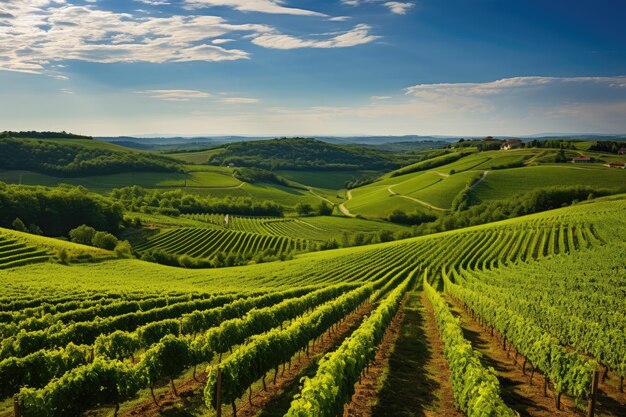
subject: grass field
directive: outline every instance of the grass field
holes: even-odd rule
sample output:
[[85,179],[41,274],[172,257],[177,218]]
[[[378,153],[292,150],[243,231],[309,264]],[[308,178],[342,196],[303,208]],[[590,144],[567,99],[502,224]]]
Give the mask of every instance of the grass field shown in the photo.
[[381,175],[381,172],[371,171],[321,171],[317,170],[307,171],[300,171],[278,170],[276,174],[293,181],[309,186],[317,188],[339,190],[345,188],[345,182],[351,180],[363,177],[375,177]]
[[[351,190],[353,199],[344,204],[352,213],[374,218],[384,218],[396,209],[407,211],[418,210],[437,214],[438,209],[449,209],[454,198],[465,189],[467,182],[488,171],[488,175],[475,187],[475,193],[480,201],[506,198],[538,188],[559,185],[578,185],[616,189],[625,185],[626,171],[618,169],[609,169],[600,163],[584,164],[538,164],[543,160],[549,160],[555,156],[558,151],[547,149],[519,149],[508,151],[490,151],[471,154],[449,164],[427,170],[394,177],[386,175],[374,183]],[[607,161],[626,159],[620,156],[590,152],[584,154]],[[518,168],[503,168],[509,164],[528,164]],[[578,155],[577,151],[570,151],[571,155]]]

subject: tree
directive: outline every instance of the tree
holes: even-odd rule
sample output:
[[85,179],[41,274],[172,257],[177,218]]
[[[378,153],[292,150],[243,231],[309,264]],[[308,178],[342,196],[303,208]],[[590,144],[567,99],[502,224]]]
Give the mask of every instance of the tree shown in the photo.
[[133,257],[132,248],[131,244],[126,240],[122,241],[119,241],[115,247],[114,250],[115,253],[118,258],[131,258]]
[[108,250],[114,250],[119,241],[116,237],[111,234],[106,232],[101,232],[99,231],[94,234],[92,241],[92,245],[96,247]]
[[28,231],[23,221],[19,218],[15,218],[15,219],[12,223],[12,228],[15,230],[23,232],[28,232]]
[[298,203],[295,207],[296,212],[301,216],[306,216],[310,215],[313,211],[313,208],[310,204],[306,203]]
[[34,223],[29,225],[28,230],[29,233],[37,235],[42,235],[43,233],[40,227]]
[[318,209],[318,214],[321,216],[328,216],[332,215],[333,211],[333,206],[324,201],[322,201],[319,206]]
[[80,244],[91,245],[97,230],[84,224],[73,229],[69,232],[69,236],[71,241]]

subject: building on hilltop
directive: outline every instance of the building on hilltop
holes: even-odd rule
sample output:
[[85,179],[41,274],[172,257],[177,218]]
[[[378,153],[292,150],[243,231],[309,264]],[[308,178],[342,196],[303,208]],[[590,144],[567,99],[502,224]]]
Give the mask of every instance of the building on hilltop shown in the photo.
[[501,149],[504,150],[508,150],[520,148],[524,145],[521,139],[513,138],[514,139],[510,139],[506,140],[506,142],[502,144]]
[[592,162],[592,158],[587,156],[577,156],[573,158],[572,159],[571,163],[588,163]]
[[626,169],[626,162],[609,162],[609,163],[605,165],[608,166],[610,168],[619,168]]

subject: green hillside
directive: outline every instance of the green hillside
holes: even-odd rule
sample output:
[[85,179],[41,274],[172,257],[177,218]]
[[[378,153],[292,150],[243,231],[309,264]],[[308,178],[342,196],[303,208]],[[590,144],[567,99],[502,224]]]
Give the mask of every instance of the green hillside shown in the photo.
[[[459,158],[457,154],[449,154],[412,165],[384,176],[370,184],[351,190],[351,199],[343,204],[352,213],[377,218],[387,217],[395,210],[430,212],[436,215],[451,209],[455,198],[470,188],[475,203],[493,200],[505,199],[540,188],[555,186],[586,186],[597,188],[621,190],[626,182],[626,171],[622,169],[608,168],[604,163],[615,160],[626,161],[626,157],[596,152],[585,152],[581,154],[594,158],[596,162],[581,164],[574,164],[570,162],[555,164],[554,160],[558,157],[559,151],[552,149],[518,149],[507,151],[490,151],[469,153]],[[579,151],[565,151],[565,156],[570,158],[579,155]],[[449,160],[453,162],[440,165]]]
[[294,138],[279,139],[234,143],[222,146],[208,157],[208,164],[223,165],[233,164],[240,166],[262,168],[272,170],[303,170],[312,169],[335,170],[382,170],[397,167],[399,163],[398,158],[393,154],[361,146],[345,145],[336,145],[312,139]]

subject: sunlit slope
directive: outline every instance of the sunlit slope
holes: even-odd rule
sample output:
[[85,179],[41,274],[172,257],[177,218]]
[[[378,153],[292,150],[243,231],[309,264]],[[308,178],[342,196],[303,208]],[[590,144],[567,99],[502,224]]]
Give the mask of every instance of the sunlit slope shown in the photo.
[[626,197],[605,199],[495,223],[383,244],[318,252],[298,256],[295,260],[229,268],[201,270],[185,270],[134,260],[111,260],[98,263],[66,266],[50,263],[24,266],[0,272],[0,283],[7,288],[31,288],[34,292],[49,287],[71,285],[76,288],[121,290],[139,287],[157,291],[203,291],[288,288],[294,285],[323,284],[368,279],[364,275],[355,276],[352,271],[366,265],[373,274],[392,265],[418,265],[438,270],[444,266],[481,267],[551,256],[559,253],[586,250],[623,240],[622,236],[626,231]]
[[[490,151],[471,154],[448,164],[424,170],[401,175],[397,175],[401,170],[386,175],[376,182],[351,190],[351,199],[345,203],[345,207],[353,214],[359,214],[369,217],[386,217],[395,210],[429,212],[435,214],[450,210],[455,197],[469,187],[473,187],[473,195],[478,202],[487,200],[504,199],[543,187],[577,185],[617,189],[626,185],[626,170],[609,168],[600,162],[588,164],[547,163],[556,156],[557,149],[520,149],[508,151]],[[601,161],[615,160],[615,155],[586,152]],[[577,151],[569,150],[568,154],[577,155]]]

